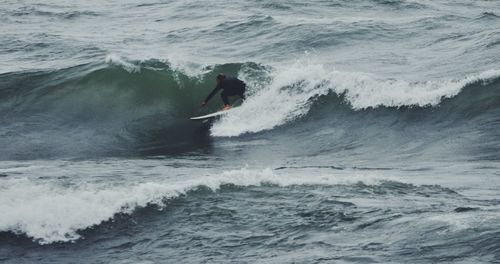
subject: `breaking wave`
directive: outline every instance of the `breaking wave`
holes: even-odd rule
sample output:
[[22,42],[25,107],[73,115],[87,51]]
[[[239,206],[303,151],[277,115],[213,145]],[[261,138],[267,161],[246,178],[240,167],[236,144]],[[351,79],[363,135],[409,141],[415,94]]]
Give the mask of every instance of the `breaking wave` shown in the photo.
[[[327,68],[323,65],[299,62],[280,69],[254,63],[232,63],[203,67],[195,74],[173,66],[167,62],[155,60],[132,61],[110,54],[103,63],[82,65],[53,71],[31,71],[0,74],[0,96],[5,99],[0,102],[0,142],[5,150],[0,155],[1,159],[19,159],[61,156],[164,154],[191,151],[209,144],[212,136],[220,137],[235,136],[269,130],[285,124],[300,125],[304,117],[328,119],[337,117],[340,113],[353,116],[357,113],[387,109],[398,115],[404,115],[408,110],[421,111],[430,119],[439,116],[444,123],[450,116],[467,119],[471,116],[495,115],[500,107],[499,70],[492,70],[456,79],[410,81],[379,78],[373,74],[341,71]],[[190,116],[215,111],[221,106],[216,96],[207,109],[200,109],[199,104],[215,85],[214,77],[220,72],[236,76],[248,83],[248,98],[244,104],[213,124],[211,128],[189,121]]]
[[321,184],[355,184],[361,181],[368,184],[377,184],[391,177],[367,174],[357,175],[342,175],[327,177],[323,175],[317,175],[306,178],[301,176],[279,175],[270,169],[254,170],[244,168],[239,170],[227,171],[220,174],[194,178],[183,178],[161,182],[148,182],[118,186],[102,184],[77,184],[69,186],[51,181],[43,182],[36,182],[27,178],[14,178],[1,180],[0,209],[5,212],[0,220],[0,231],[26,235],[41,244],[48,244],[56,242],[70,242],[81,238],[80,231],[93,227],[112,219],[118,214],[130,214],[139,208],[155,205],[161,208],[167,205],[169,200],[178,198],[200,188],[208,188],[214,192],[226,185],[249,186],[258,186],[264,184],[275,184],[281,186]]

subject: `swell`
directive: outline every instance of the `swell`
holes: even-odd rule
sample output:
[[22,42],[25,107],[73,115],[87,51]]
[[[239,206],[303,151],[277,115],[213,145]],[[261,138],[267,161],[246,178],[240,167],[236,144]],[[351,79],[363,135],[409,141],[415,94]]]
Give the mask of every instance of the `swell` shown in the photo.
[[[481,119],[486,136],[497,138],[494,132],[498,127],[498,115],[500,104],[500,79],[496,70],[456,79],[433,81],[408,82],[401,80],[383,80],[369,74],[329,70],[320,65],[298,63],[282,69],[251,63],[233,63],[207,66],[194,75],[159,60],[135,61],[109,57],[105,63],[87,64],[59,70],[18,72],[0,74],[0,117],[0,141],[5,150],[0,153],[0,159],[24,159],[58,157],[115,156],[170,154],[178,154],[210,148],[213,136],[237,136],[271,130],[284,125],[301,127],[316,119],[316,125],[310,129],[320,131],[338,120],[361,127],[366,125],[366,120],[358,117],[367,116],[382,123],[395,122],[402,125],[434,124],[434,128],[459,126],[473,119]],[[199,110],[199,104],[215,85],[214,77],[220,72],[239,77],[248,83],[248,98],[242,106],[215,123],[212,128],[190,121],[189,116],[216,111],[219,107],[220,99],[214,96],[208,109]],[[276,133],[288,133],[277,129]]]
[[[399,195],[413,192],[417,190],[421,192],[437,192],[441,195],[458,195],[451,190],[437,186],[416,186],[397,181],[400,177],[367,173],[362,175],[349,173],[331,175],[330,171],[316,172],[306,177],[300,174],[279,174],[270,169],[254,170],[244,168],[239,170],[231,170],[205,176],[186,176],[136,183],[97,182],[93,183],[63,182],[59,181],[22,178],[8,178],[2,180],[0,197],[3,201],[0,207],[4,213],[0,221],[0,236],[3,236],[2,232],[25,236],[40,244],[48,244],[60,242],[72,242],[82,238],[82,231],[87,230],[106,223],[112,223],[113,219],[118,219],[122,216],[126,217],[143,209],[161,209],[167,207],[175,200],[186,196],[201,195],[223,189],[235,189],[239,191],[244,191],[250,187],[267,186],[287,187],[294,186],[345,186],[352,189],[362,195],[364,188],[373,188],[385,193]],[[164,177],[169,178],[166,173],[162,173]]]
[[[308,175],[300,174],[295,175],[277,174],[269,169],[259,170],[242,169],[188,179],[184,177],[161,182],[146,182],[138,184],[117,185],[112,183],[74,184],[34,181],[26,179],[10,179],[2,181],[3,191],[0,196],[4,202],[0,206],[6,214],[0,220],[0,236],[6,241],[19,240],[15,242],[32,248],[26,237],[41,245],[53,244],[57,247],[64,242],[76,242],[80,245],[106,240],[113,240],[136,231],[148,233],[175,227],[177,222],[187,227],[179,229],[181,236],[189,235],[205,215],[231,216],[235,214],[268,218],[269,214],[263,213],[262,209],[271,210],[295,224],[280,225],[284,230],[306,232],[311,228],[327,232],[334,226],[340,225],[348,230],[350,234],[377,227],[377,223],[389,221],[391,225],[406,226],[410,223],[426,226],[438,223],[451,231],[469,230],[469,226],[477,226],[478,221],[495,223],[500,216],[493,209],[496,205],[496,200],[470,200],[451,189],[437,185],[416,185],[409,183],[407,177],[393,177],[374,174],[357,175],[352,173],[340,174],[316,171]],[[379,201],[366,206],[356,206],[365,199]],[[238,224],[252,224],[239,217],[230,218]],[[412,198],[413,204],[396,202],[402,198]],[[177,208],[183,210],[181,218],[175,218]],[[406,237],[411,238],[411,230],[403,228]],[[428,202],[435,202],[438,206],[429,209]],[[157,217],[159,209],[166,209],[161,217]],[[394,200],[386,209],[386,200]],[[217,190],[216,198],[209,196]],[[478,227],[488,229],[487,224]],[[295,200],[301,203],[288,203]],[[253,221],[256,227],[261,224]],[[311,193],[304,197],[304,192]]]
[[[294,121],[297,128],[294,133],[309,143],[309,155],[317,155],[334,154],[340,151],[346,156],[352,155],[374,161],[385,162],[392,161],[397,162],[403,157],[407,160],[417,161],[422,160],[428,161],[435,160],[483,160],[496,161],[500,160],[500,118],[500,78],[496,78],[487,82],[479,80],[466,85],[456,96],[449,98],[443,97],[437,105],[415,106],[388,106],[371,107],[354,111],[344,95],[330,93],[316,98],[308,114]],[[299,144],[298,149],[303,145]]]
[[257,186],[268,183],[286,186],[294,185],[356,183],[362,179],[366,182],[376,182],[380,180],[369,176],[363,177],[339,177],[326,179],[325,177],[312,177],[305,179],[298,177],[279,177],[271,169],[257,170],[244,169],[228,171],[205,177],[182,177],[175,179],[127,185],[103,184],[67,184],[50,181],[43,182],[30,180],[26,178],[13,178],[5,179],[0,183],[3,190],[0,194],[3,202],[0,207],[6,214],[0,220],[0,232],[6,232],[25,235],[42,244],[74,241],[81,237],[79,231],[99,225],[103,222],[110,220],[119,214],[126,215],[132,214],[135,210],[149,206],[156,206],[163,207],[168,205],[168,201],[196,191],[215,191],[227,185],[246,186]]
[[91,17],[98,16],[99,14],[95,12],[91,11],[61,11],[65,9],[63,9],[59,6],[55,6],[39,4],[38,7],[32,6],[24,6],[17,8],[13,8],[9,10],[4,11],[4,15],[15,17],[34,16],[47,17],[51,18],[66,19],[70,20],[75,18],[88,16]]
[[[215,76],[220,71],[234,76],[242,67],[252,67],[252,64],[226,64],[205,69],[205,73],[193,77],[173,69],[169,64],[154,60],[143,62],[118,61],[110,59],[106,63],[82,65],[61,70],[49,71],[15,72],[0,75],[0,95],[3,99],[0,103],[0,140],[7,151],[0,153],[0,159],[39,158],[57,156],[116,155],[133,155],[143,153],[149,154],[159,152],[163,154],[180,149],[187,150],[207,145],[207,129],[189,120],[190,116],[203,113],[199,108],[200,102],[214,88]],[[219,108],[215,98],[204,112],[212,112]]]

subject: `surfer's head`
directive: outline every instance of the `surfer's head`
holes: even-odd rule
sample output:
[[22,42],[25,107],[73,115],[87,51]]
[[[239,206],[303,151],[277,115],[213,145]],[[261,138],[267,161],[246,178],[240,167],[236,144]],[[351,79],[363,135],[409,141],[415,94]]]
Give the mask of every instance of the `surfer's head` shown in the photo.
[[225,79],[226,77],[223,73],[219,73],[216,77],[217,82],[219,82]]

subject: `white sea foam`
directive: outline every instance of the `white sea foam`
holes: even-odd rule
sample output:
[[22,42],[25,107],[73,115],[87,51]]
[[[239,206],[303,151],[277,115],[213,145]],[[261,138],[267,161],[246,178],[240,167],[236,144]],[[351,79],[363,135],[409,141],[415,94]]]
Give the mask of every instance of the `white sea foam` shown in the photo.
[[80,237],[75,231],[101,223],[110,218],[116,213],[122,212],[128,213],[138,206],[144,206],[149,203],[159,202],[161,198],[176,195],[178,191],[162,185],[151,183],[140,184],[130,188],[100,188],[96,186],[81,186],[77,188],[65,188],[61,186],[47,183],[43,184],[35,183],[29,180],[22,179],[2,183],[2,191],[0,195],[0,209],[3,213],[0,219],[0,230],[26,234],[43,244],[59,241],[71,241]]
[[105,59],[105,62],[109,64],[119,66],[130,73],[137,73],[141,71],[140,66],[136,65],[133,63],[128,61],[124,58],[116,54],[108,54]]
[[[186,57],[177,53],[173,54],[169,54],[163,57],[145,56],[147,55],[139,56],[131,56],[131,54],[127,54],[127,56],[116,53],[108,53],[105,58],[105,63],[118,66],[130,73],[141,73],[141,67],[140,62],[144,62],[150,60],[157,60],[169,65],[170,68],[176,72],[184,74],[191,77],[202,78],[204,74],[209,73],[211,64],[205,63],[194,63],[183,58]],[[222,64],[224,62],[219,62]]]
[[54,182],[45,182],[35,181],[25,178],[4,179],[0,181],[0,210],[2,214],[0,218],[0,231],[8,231],[27,235],[42,244],[73,241],[80,238],[77,231],[85,229],[109,220],[117,213],[130,213],[138,207],[143,207],[149,204],[163,205],[164,199],[176,197],[200,186],[205,186],[215,191],[225,184],[233,184],[241,186],[253,186],[265,183],[276,184],[282,186],[312,184],[350,184],[362,181],[369,184],[374,184],[388,177],[372,173],[368,174],[359,174],[355,172],[339,175],[325,174],[310,175],[306,177],[302,174],[297,176],[289,175],[279,175],[270,169],[254,170],[245,168],[205,177],[190,178],[182,177],[164,182],[149,182],[118,186],[88,183],[72,186],[67,186]]
[[274,127],[285,123],[308,112],[310,98],[317,95],[326,94],[330,89],[331,85],[326,75],[324,68],[320,65],[311,65],[306,70],[297,65],[283,71],[279,71],[274,77],[273,81],[269,86],[262,89],[247,99],[243,106],[235,109],[212,127],[212,134],[216,136],[236,136],[243,133],[256,132]]
[[248,98],[242,106],[229,113],[212,127],[212,136],[236,136],[246,133],[252,133],[270,129],[288,122],[307,113],[314,97],[333,92],[344,95],[346,99],[353,109],[357,110],[381,106],[393,107],[412,106],[434,106],[440,103],[443,98],[449,98],[458,94],[465,85],[481,80],[485,81],[500,76],[500,70],[492,70],[458,79],[434,81],[410,82],[402,80],[393,80],[381,79],[371,74],[356,72],[344,72],[326,68],[320,64],[303,63],[299,61],[288,67],[276,69],[272,75],[272,82]]
[[447,225],[451,231],[456,231],[473,228],[480,226],[492,226],[497,224],[500,217],[500,213],[497,211],[472,211],[474,212],[452,213],[442,213],[430,216],[426,218],[422,218],[423,221],[439,222],[443,223]]

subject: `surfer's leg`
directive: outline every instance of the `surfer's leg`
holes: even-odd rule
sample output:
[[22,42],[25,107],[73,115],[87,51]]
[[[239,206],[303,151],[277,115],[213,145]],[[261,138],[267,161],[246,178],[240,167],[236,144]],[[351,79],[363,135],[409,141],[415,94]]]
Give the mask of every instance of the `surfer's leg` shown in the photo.
[[226,91],[223,91],[221,94],[222,101],[223,101],[225,106],[228,105],[229,105],[229,101],[228,94],[227,95]]

